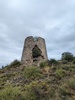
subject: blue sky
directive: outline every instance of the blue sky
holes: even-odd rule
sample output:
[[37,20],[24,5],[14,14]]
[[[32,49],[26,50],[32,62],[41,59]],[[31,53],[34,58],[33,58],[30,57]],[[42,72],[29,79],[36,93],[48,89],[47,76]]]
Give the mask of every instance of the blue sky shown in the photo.
[[73,53],[74,56],[75,54],[75,16],[75,0],[0,0],[0,66],[8,64],[12,61],[16,59],[21,59],[24,42],[25,38],[28,36],[39,36],[45,38],[47,50],[48,57],[49,59],[51,58],[60,59],[62,53],[67,51]]

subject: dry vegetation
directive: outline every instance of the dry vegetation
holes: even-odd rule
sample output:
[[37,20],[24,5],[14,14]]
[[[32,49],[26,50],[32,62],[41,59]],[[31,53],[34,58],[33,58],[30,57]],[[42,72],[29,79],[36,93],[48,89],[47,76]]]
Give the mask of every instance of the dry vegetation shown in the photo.
[[11,64],[6,66],[1,69],[0,70],[0,100],[75,100],[75,64],[72,62],[63,63],[62,61],[54,61],[42,62],[39,67],[35,66],[26,67],[22,66],[20,62],[16,60],[17,61],[12,62]]

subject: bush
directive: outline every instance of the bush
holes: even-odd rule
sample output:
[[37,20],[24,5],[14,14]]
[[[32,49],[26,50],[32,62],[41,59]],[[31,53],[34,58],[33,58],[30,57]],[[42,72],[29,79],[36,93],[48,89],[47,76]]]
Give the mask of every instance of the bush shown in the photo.
[[68,62],[73,61],[73,57],[74,58],[72,53],[68,52],[64,52],[63,54],[62,52],[62,59],[61,57],[62,61],[64,60],[67,60]]
[[8,68],[15,67],[15,68],[20,66],[21,64],[21,62],[17,60],[14,60],[14,61],[9,64],[10,65],[4,66]]
[[51,65],[53,64],[56,65],[59,63],[54,59],[50,59],[50,61],[49,61]]
[[25,100],[23,94],[21,92],[19,87],[14,87],[10,85],[8,86],[2,90],[0,92],[0,100]]
[[29,84],[24,86],[26,87],[25,88],[26,92],[25,90],[25,96],[26,100],[49,100],[49,84],[48,86],[47,82],[44,81],[44,82],[39,81],[41,82],[37,81],[33,81]]
[[70,81],[68,83],[69,87],[75,90],[75,79],[70,79]]
[[48,63],[46,62],[41,62],[40,64],[40,68],[42,68],[48,66]]
[[39,68],[37,67],[31,66],[33,67],[26,67],[24,71],[24,77],[27,79],[34,79],[40,77],[41,77],[41,72]]
[[75,59],[73,59],[73,64],[75,64]]
[[15,60],[9,65],[12,67],[19,67],[21,64],[21,62],[17,60]]
[[60,93],[62,100],[69,100],[70,96],[72,95],[71,91],[67,88],[65,87],[67,86],[61,86],[60,89]]
[[61,91],[61,95],[65,96],[68,95],[68,90],[64,87],[63,87],[59,90],[61,90],[60,93]]
[[56,73],[56,77],[60,79],[63,77],[64,77],[64,76],[66,73],[66,71],[62,69],[58,70],[56,70],[55,75]]
[[62,69],[66,71],[69,71],[71,66],[63,66]]

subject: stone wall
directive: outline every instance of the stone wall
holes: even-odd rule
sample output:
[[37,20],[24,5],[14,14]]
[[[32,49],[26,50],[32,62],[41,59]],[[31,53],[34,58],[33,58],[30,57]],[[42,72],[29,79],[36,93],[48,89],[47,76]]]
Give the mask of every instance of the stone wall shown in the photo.
[[[25,41],[22,55],[21,62],[23,65],[28,66],[35,65],[39,66],[40,63],[47,60],[48,58],[47,57],[47,53],[46,49],[45,40],[43,38],[39,37],[33,38],[35,37],[30,36],[26,38]],[[33,58],[32,51],[35,46],[37,46],[41,51],[41,55],[37,57]]]

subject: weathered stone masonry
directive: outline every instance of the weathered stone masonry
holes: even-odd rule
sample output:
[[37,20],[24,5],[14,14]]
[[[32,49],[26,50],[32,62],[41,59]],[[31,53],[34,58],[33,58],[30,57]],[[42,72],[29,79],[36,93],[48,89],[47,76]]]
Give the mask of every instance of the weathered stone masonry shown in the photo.
[[[25,39],[24,48],[23,48],[23,53],[22,54],[21,63],[26,66],[36,65],[39,66],[40,63],[47,60],[49,58],[47,57],[47,51],[46,50],[45,40],[42,38],[41,37],[34,38],[35,37],[30,36]],[[39,53],[38,55],[36,51],[33,50],[37,50]],[[36,52],[35,54],[32,53]],[[36,54],[36,55],[35,55]]]

